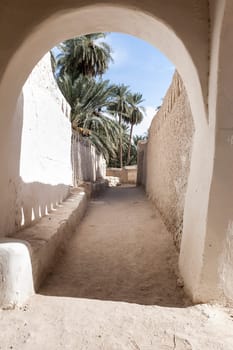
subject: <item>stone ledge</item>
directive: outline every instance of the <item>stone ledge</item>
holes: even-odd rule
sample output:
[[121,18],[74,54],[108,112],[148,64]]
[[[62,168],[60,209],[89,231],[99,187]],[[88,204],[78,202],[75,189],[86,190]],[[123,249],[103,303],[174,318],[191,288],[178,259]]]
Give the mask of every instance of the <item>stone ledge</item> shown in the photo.
[[23,304],[33,293],[33,285],[36,292],[47,275],[60,251],[64,248],[67,242],[71,237],[76,227],[83,217],[87,207],[87,195],[83,189],[77,189],[71,196],[56,209],[43,218],[33,226],[22,230],[0,241],[0,306],[5,307],[19,305]]
[[33,282],[31,261],[30,252],[30,247],[27,242],[12,240],[14,239],[4,239],[4,238],[0,240],[0,306],[6,309],[8,308],[12,308],[16,305],[20,305],[24,303],[30,296],[34,294],[34,289]]
[[38,223],[31,227],[18,232],[12,236],[18,240],[22,240],[28,242],[31,248],[31,253],[33,277],[35,290],[38,290],[41,283],[46,276],[58,252],[65,247],[66,242],[70,239],[76,227],[82,219],[87,207],[87,197],[85,191],[80,190],[74,193],[55,210],[48,215],[42,218]]

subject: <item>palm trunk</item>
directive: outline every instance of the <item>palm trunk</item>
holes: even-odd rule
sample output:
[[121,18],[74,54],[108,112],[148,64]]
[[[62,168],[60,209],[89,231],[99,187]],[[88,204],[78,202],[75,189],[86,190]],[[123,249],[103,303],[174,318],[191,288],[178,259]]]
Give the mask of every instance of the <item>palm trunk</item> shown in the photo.
[[[123,159],[122,144],[122,130],[120,131],[119,142],[119,156],[120,168],[124,167],[123,166]],[[119,114],[119,123],[120,127],[122,123],[122,116],[120,112]]]
[[127,160],[127,164],[128,166],[130,162],[131,150],[131,144],[132,138],[133,128],[133,124],[131,124],[130,135],[129,141],[128,152]]

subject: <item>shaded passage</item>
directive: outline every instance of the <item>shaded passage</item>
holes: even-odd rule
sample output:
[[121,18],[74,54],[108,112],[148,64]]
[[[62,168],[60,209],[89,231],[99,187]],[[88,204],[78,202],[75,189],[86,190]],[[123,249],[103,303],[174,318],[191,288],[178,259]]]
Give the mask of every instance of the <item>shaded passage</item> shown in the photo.
[[167,231],[159,214],[151,203],[147,199],[142,189],[135,187],[119,187],[117,188],[110,188],[99,198],[90,202],[88,210],[82,222],[78,227],[66,250],[41,288],[40,293],[47,295],[85,298],[128,302],[147,305],[180,306],[187,304],[182,287],[177,286],[177,277],[175,273],[177,266],[177,254],[174,247],[171,235]]

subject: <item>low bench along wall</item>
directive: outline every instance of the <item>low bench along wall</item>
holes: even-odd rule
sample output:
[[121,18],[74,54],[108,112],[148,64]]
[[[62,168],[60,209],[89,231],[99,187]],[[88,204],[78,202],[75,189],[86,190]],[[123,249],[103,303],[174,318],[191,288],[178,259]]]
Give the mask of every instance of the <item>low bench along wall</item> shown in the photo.
[[[12,144],[15,150],[15,156],[13,165],[9,166],[9,183],[4,210],[0,219],[0,272],[0,305],[8,307],[21,304],[36,290],[49,271],[58,252],[70,237],[85,212],[87,201],[87,195],[83,188],[68,198],[72,186],[78,183],[77,176],[72,184],[72,164],[81,181],[90,181],[95,183],[90,185],[89,193],[98,193],[105,185],[105,181],[95,182],[105,177],[105,160],[88,141],[84,141],[73,135],[69,118],[69,107],[57,87],[52,73],[49,53],[36,66],[30,75],[24,86],[17,105],[12,126]],[[71,161],[71,152],[75,149],[77,153],[73,152]]]
[[55,210],[48,215],[44,217],[36,224],[31,227],[20,231],[9,237],[0,240],[0,307],[7,308],[11,308],[17,305],[22,305],[39,287],[42,282],[50,271],[55,262],[59,252],[63,251],[66,244],[71,237],[85,213],[87,206],[87,196],[83,189],[79,189],[74,193],[63,203]]
[[177,72],[174,75],[172,83],[166,95],[162,106],[154,118],[150,127],[148,141],[147,145],[139,145],[139,181],[146,186],[146,191],[149,197],[156,205],[161,214],[168,229],[173,235],[176,244],[179,249],[182,236],[184,205],[188,179],[190,168],[190,163],[192,147],[192,139],[194,132],[194,126],[193,119],[187,95],[182,81]]

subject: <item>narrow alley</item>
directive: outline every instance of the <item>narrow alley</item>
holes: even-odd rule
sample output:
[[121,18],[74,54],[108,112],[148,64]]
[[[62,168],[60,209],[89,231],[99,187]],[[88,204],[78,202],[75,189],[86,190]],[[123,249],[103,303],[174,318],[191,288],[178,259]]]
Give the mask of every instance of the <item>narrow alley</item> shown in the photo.
[[140,187],[121,187],[109,188],[103,195],[92,201],[82,222],[77,229],[67,248],[66,253],[58,262],[42,287],[40,293],[48,295],[119,301],[148,305],[179,306],[184,305],[184,298],[183,289],[177,285],[177,277],[175,273],[178,259],[171,236],[167,231],[161,219],[159,214],[148,200]]
[[233,336],[232,310],[216,305],[191,305],[184,295],[183,288],[177,285],[176,267],[177,263],[177,255],[172,240],[155,208],[147,198],[140,187],[121,187],[107,189],[103,195],[91,201],[85,216],[67,247],[66,253],[60,257],[38,294],[30,298],[27,304],[14,310],[0,310],[0,328],[5,331],[0,334],[0,349],[35,350],[65,349],[92,350],[169,350],[213,349],[232,350]]

